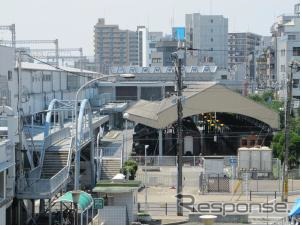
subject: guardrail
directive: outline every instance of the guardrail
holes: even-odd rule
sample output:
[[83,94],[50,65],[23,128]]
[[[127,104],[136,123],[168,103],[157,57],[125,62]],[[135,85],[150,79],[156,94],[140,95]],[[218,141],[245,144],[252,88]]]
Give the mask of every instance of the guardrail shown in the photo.
[[28,189],[24,189],[21,193],[26,194],[37,194],[46,196],[50,195],[64,183],[68,178],[68,166],[66,166],[55,175],[52,178],[48,179],[33,178],[30,180],[35,181],[26,188]]
[[102,157],[106,157],[119,158],[121,157],[122,147],[120,146],[116,147],[101,147],[102,153]]

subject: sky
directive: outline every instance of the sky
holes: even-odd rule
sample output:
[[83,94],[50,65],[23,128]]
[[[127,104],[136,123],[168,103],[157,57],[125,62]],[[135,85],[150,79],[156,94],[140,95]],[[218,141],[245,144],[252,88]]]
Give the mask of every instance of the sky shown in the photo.
[[[17,40],[52,40],[58,38],[60,48],[78,48],[82,47],[84,51],[84,55],[91,56],[94,54],[93,37],[94,26],[97,22],[98,18],[105,18],[106,24],[117,24],[123,29],[136,30],[137,25],[144,25],[148,27],[150,31],[162,31],[167,34],[171,32],[171,26],[184,26],[185,22],[185,14],[192,13],[200,13],[206,15],[223,15],[229,19],[229,32],[253,32],[262,35],[270,35],[270,27],[274,22],[276,17],[282,14],[292,14],[294,6],[299,0],[182,0],[184,1],[176,0],[0,0],[1,5],[0,10],[0,25],[5,25],[16,24],[16,36]],[[7,39],[9,36],[9,32],[0,30],[0,39]],[[53,46],[40,46],[34,48],[49,48]]]

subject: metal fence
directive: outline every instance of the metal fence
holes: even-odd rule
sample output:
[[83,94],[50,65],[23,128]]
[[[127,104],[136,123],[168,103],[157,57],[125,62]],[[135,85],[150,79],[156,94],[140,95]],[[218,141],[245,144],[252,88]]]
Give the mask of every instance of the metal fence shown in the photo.
[[[177,156],[146,156],[148,157],[142,156],[132,156],[128,158],[131,159],[135,160],[138,164],[140,166],[144,166],[146,160],[146,165],[149,166],[177,166]],[[183,156],[183,165],[186,166],[202,167],[202,157],[204,156]]]
[[[138,203],[138,210],[139,212],[143,211],[147,211],[150,215],[157,216],[175,216],[177,215],[176,200],[175,203],[171,203],[165,202],[158,203],[148,202],[147,204],[145,203]],[[188,216],[189,213],[191,213],[191,211],[185,208],[183,208],[183,214],[184,216]],[[194,209],[193,211],[195,211]]]

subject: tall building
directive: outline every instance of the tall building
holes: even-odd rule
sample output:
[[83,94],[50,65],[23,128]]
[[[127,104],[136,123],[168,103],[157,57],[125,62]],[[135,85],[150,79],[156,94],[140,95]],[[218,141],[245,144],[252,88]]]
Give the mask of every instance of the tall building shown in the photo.
[[[287,85],[286,81],[290,72],[290,63],[294,61],[300,62],[300,25],[299,8],[299,4],[296,4],[294,10],[294,14],[290,15],[282,15],[277,18],[271,29],[272,34],[274,42],[274,47],[276,51],[276,77],[277,81],[279,98],[281,99],[285,99],[287,95]],[[293,92],[294,106],[298,107],[299,103],[300,95],[300,72],[293,70]]]
[[211,63],[215,64],[221,68],[227,68],[228,64],[228,51],[227,53],[228,45],[228,19],[220,15],[202,15],[198,13],[192,14],[186,14],[185,22],[186,24],[185,31],[186,29],[186,42],[194,48],[200,49],[198,56],[198,64]]
[[255,79],[256,69],[256,64],[257,48],[260,44],[261,40],[261,36],[253,33],[247,32],[240,33],[228,33],[228,67],[233,70],[238,68],[240,64],[245,66],[245,75],[250,81],[250,83],[253,83]]
[[256,60],[256,80],[258,89],[262,89],[273,88],[275,87],[275,81],[276,77],[275,72],[275,50],[270,46],[265,48],[264,48],[257,57]]
[[249,60],[248,59],[249,55],[254,53],[256,49],[256,47],[260,45],[261,40],[261,36],[253,33],[247,32],[245,33],[229,33],[228,36],[228,44],[229,48],[228,55],[229,59],[228,64],[229,64],[229,68],[233,68],[235,65],[245,63]]
[[137,32],[133,31],[119,29],[118,25],[109,25],[105,24],[105,19],[101,18],[95,26],[94,35],[94,47],[96,64],[98,65],[98,71],[108,74],[110,66],[135,65],[139,65],[138,52],[138,39]]
[[152,62],[152,56],[151,56],[153,52],[156,52],[156,43],[160,41],[163,37],[163,32],[148,32],[148,44],[149,42],[148,51],[148,66],[151,66]]
[[178,41],[174,40],[169,40],[163,39],[155,44],[156,51],[152,52],[151,55],[151,65],[154,66],[173,66],[173,63],[171,55],[173,52],[177,51],[178,43]]
[[137,28],[138,46],[138,51],[139,57],[138,55],[139,62],[139,66],[145,67],[149,66],[149,40],[148,29],[144,26],[138,26]]

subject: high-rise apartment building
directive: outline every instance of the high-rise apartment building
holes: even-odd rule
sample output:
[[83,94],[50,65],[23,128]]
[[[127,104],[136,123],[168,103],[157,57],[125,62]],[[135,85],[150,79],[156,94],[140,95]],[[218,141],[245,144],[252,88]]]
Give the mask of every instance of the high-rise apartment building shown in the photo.
[[[300,62],[300,21],[299,4],[296,4],[294,10],[294,14],[290,15],[282,15],[277,18],[271,29],[272,34],[274,42],[273,45],[276,51],[276,74],[278,93],[280,99],[285,99],[287,95],[287,79],[290,72],[290,68],[289,66],[293,61]],[[293,72],[293,90],[294,106],[298,106],[299,101],[300,97],[300,72],[295,70]]]
[[185,30],[186,32],[186,39],[187,45],[192,45],[193,48],[199,49],[198,54],[198,64],[212,63],[216,64],[219,68],[227,68],[228,64],[228,51],[227,53],[228,45],[228,19],[220,15],[202,15],[198,13],[192,14],[186,14],[185,22],[186,24]]
[[244,32],[240,33],[229,33],[228,36],[228,49],[229,47],[228,54],[228,62],[229,68],[233,68],[236,65],[240,64],[247,63],[249,55],[254,54],[256,47],[260,45],[261,40],[261,36],[253,33],[247,32]]
[[138,37],[137,32],[133,31],[119,29],[118,25],[109,25],[105,24],[105,21],[102,17],[94,27],[94,43],[95,59],[98,70],[100,72],[107,74],[109,73],[109,68],[113,66],[132,65],[139,65],[138,42]]
[[244,73],[244,77],[248,79],[251,85],[251,92],[253,92],[253,83],[255,82],[256,74],[256,58],[258,54],[257,48],[260,44],[261,40],[261,36],[253,33],[247,32],[240,33],[228,33],[228,65],[229,69],[236,71],[239,67],[245,68]]

